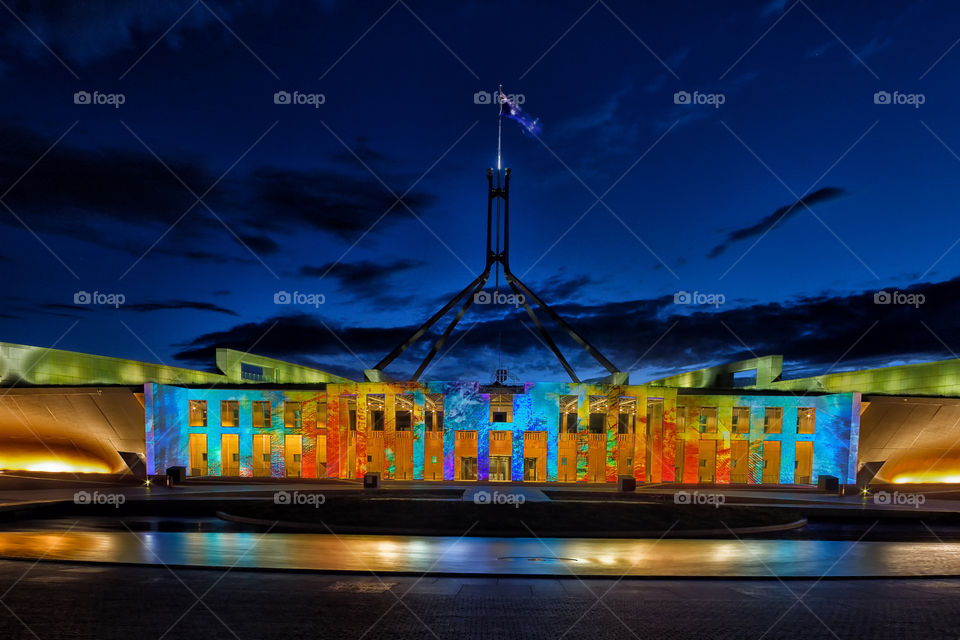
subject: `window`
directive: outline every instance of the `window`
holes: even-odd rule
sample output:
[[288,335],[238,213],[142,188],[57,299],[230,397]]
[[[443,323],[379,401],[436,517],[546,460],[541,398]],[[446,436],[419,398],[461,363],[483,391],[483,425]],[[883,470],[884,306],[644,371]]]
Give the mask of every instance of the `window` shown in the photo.
[[400,394],[395,396],[395,401],[396,431],[408,431],[412,430],[413,418],[414,398],[412,394]]
[[814,434],[815,430],[815,408],[798,408],[797,421],[797,434]]
[[717,429],[717,407],[701,407],[699,417],[699,433],[716,433]]
[[731,431],[734,433],[750,433],[750,407],[734,407],[732,416]]
[[578,419],[577,396],[564,395],[559,397],[559,428],[561,433],[576,433]]
[[339,426],[341,430],[352,432],[356,432],[357,418],[356,413],[357,403],[357,399],[355,395],[348,395],[344,394],[339,397],[338,407],[339,411]]
[[188,425],[191,427],[207,427],[207,403],[203,400],[191,400],[189,403],[189,420]]
[[286,428],[291,428],[298,429],[302,428],[302,403],[298,402],[285,402],[284,407],[284,424]]
[[605,433],[606,417],[606,413],[608,404],[608,400],[606,396],[589,396],[589,431],[593,434],[600,434]]
[[441,432],[443,429],[444,405],[444,398],[443,394],[425,394],[425,419],[424,417],[426,431],[434,431]]
[[228,400],[226,401],[221,401],[221,427],[233,428],[239,426],[239,402],[234,400]]
[[676,409],[676,433],[681,434],[685,432],[687,419],[687,407],[684,405],[678,405]]
[[782,408],[778,407],[766,407],[764,414],[764,433],[774,434],[778,434],[782,433]]
[[252,405],[253,416],[252,414],[253,427],[258,428],[265,428],[271,426],[271,405],[269,401],[254,401]]
[[384,415],[385,394],[367,394],[368,424],[371,431],[378,432],[384,431]]
[[655,435],[659,436],[662,432],[664,405],[663,399],[657,399],[648,399],[647,406],[647,438]]
[[490,400],[491,404],[490,421],[495,422],[512,423],[512,418],[513,398],[512,394],[493,394]]
[[618,434],[633,434],[635,427],[635,420],[636,398],[630,397],[620,397],[619,402],[618,427]]
[[266,382],[271,380],[265,376],[265,370],[263,367],[247,363],[241,362],[240,366],[241,372],[241,379],[257,382]]
[[432,456],[432,464],[436,464],[437,462],[437,456]]

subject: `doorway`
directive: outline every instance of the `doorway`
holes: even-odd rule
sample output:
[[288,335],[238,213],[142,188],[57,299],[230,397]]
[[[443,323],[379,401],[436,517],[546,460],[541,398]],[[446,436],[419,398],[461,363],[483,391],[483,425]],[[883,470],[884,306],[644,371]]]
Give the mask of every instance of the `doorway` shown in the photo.
[[473,481],[477,480],[477,472],[478,466],[476,457],[460,457],[460,480],[469,480]]
[[538,481],[537,466],[538,459],[534,457],[525,457],[523,464],[523,481]]
[[796,441],[795,468],[795,476],[794,480],[795,484],[812,484],[812,473],[813,441]]
[[190,476],[204,476],[208,475],[207,457],[207,438],[206,434],[190,434],[189,441]]
[[731,483],[738,484],[744,484],[748,483],[749,477],[748,459],[749,444],[747,440],[731,440]]
[[239,438],[238,434],[221,434],[221,476],[226,477],[239,477]]
[[298,478],[301,477],[302,467],[302,437],[297,435],[286,435],[284,444],[285,468],[285,473],[286,477]]
[[489,481],[509,481],[511,478],[511,456],[490,456],[489,477]]
[[270,448],[270,436],[267,434],[253,434],[253,449],[252,464],[254,477],[266,477],[270,476],[271,457]]
[[703,483],[714,483],[716,480],[716,440],[701,439],[699,445],[698,482]]
[[780,484],[780,461],[781,445],[780,441],[764,441],[763,445],[762,484]]

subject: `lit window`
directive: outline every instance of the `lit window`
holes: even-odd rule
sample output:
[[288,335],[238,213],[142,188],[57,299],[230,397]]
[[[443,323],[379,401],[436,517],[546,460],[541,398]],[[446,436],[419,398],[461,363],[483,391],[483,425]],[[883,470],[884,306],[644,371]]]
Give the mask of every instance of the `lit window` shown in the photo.
[[797,434],[814,434],[815,430],[815,408],[798,408],[797,423]]
[[385,394],[368,394],[367,398],[368,422],[371,431],[380,432],[384,431],[384,416]]
[[700,433],[715,433],[717,430],[717,407],[701,407],[699,417],[699,429]]
[[284,424],[286,428],[291,428],[298,429],[302,428],[302,402],[285,402],[284,407]]
[[239,402],[235,400],[228,400],[226,401],[221,401],[221,427],[233,428],[239,426]]
[[774,434],[778,434],[782,433],[782,407],[766,407],[764,414],[764,433]]
[[412,428],[413,416],[414,398],[412,394],[402,394],[395,396],[395,401],[396,431],[410,431]]
[[733,407],[731,430],[734,433],[750,433],[750,407]]
[[683,434],[686,428],[687,411],[687,407],[683,405],[678,405],[676,411],[676,430],[678,434]]
[[512,423],[513,398],[512,394],[493,394],[490,400],[490,422]]
[[618,429],[618,434],[633,434],[635,427],[635,420],[636,398],[630,397],[620,397],[619,402]]
[[254,428],[266,428],[271,426],[271,405],[269,401],[254,401],[252,404],[252,423]]
[[189,403],[189,420],[188,425],[191,427],[207,427],[207,403],[203,400],[191,400]]
[[606,396],[590,396],[589,401],[589,430],[591,434],[605,434],[606,415],[608,400]]
[[559,428],[562,433],[576,433],[578,419],[577,396],[564,395],[559,397],[559,407],[560,411],[559,418]]

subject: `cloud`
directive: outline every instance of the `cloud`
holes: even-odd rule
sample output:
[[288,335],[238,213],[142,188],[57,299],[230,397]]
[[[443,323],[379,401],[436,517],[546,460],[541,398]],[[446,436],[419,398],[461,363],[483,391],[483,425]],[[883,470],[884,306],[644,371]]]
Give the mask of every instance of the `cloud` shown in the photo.
[[[11,0],[10,9],[21,19],[55,52],[71,62],[85,64],[123,52],[130,54],[143,52],[165,31],[176,25],[160,42],[160,46],[175,49],[179,48],[185,32],[198,32],[207,28],[224,29],[219,20],[229,23],[238,16],[247,13],[269,13],[276,9],[268,4],[246,0],[220,0],[208,3],[216,16],[201,3],[191,8],[192,0],[86,0],[82,2],[62,2],[58,0]],[[50,55],[18,21],[10,19],[1,38],[29,56],[45,58]],[[314,3],[322,9],[332,8],[335,0],[320,0]],[[130,57],[131,64],[137,56]]]
[[[841,295],[808,296],[775,303],[728,304],[720,307],[674,304],[673,295],[592,305],[568,302],[554,308],[617,365],[635,370],[657,369],[669,373],[710,364],[768,354],[783,354],[792,368],[817,369],[884,366],[896,360],[950,358],[950,352],[920,321],[948,342],[960,329],[960,277],[941,283],[919,283],[900,290],[901,294],[923,294],[926,302],[918,307],[902,304],[875,304],[873,290]],[[351,371],[347,377],[359,378],[361,368],[372,366],[413,331],[414,326],[353,328],[319,316],[301,314],[268,319],[198,336],[182,345],[175,359],[209,366],[218,346],[245,350],[257,342],[257,352],[274,357],[308,361],[324,370],[336,365]],[[427,376],[432,379],[486,379],[496,361],[497,345],[502,345],[506,365],[519,375],[561,380],[564,374],[550,352],[541,345],[521,308],[487,306],[463,321],[449,343],[458,344]],[[583,378],[603,371],[562,331],[550,325],[552,335]],[[408,376],[433,341],[428,335],[388,370],[393,376]]]
[[833,200],[847,194],[844,189],[833,187],[824,187],[801,198],[792,204],[781,207],[754,224],[731,231],[723,241],[712,249],[708,254],[708,258],[714,258],[720,255],[736,242],[761,235],[781,221],[794,216],[805,208],[821,203]]
[[[410,216],[401,204],[394,206],[389,216],[383,217],[395,200],[378,181],[364,172],[359,175],[337,166],[307,171],[276,167],[261,167],[223,182],[204,200],[243,243],[239,242],[199,204],[188,213],[190,224],[175,224],[194,203],[194,196],[147,151],[135,145],[129,149],[80,147],[64,140],[50,150],[52,140],[27,129],[0,126],[0,184],[13,184],[37,158],[44,157],[13,189],[5,200],[34,231],[73,238],[139,257],[164,233],[168,234],[152,251],[193,261],[249,264],[256,263],[243,244],[260,256],[279,253],[278,236],[292,236],[307,230],[329,233],[343,239],[352,239],[369,230],[378,220],[377,231]],[[201,193],[216,180],[214,172],[203,163],[167,158],[166,163],[194,192]],[[433,202],[433,196],[419,189],[408,194],[404,201],[419,214]],[[0,224],[19,227],[16,217],[0,215]],[[209,249],[213,240],[224,247],[218,252]]]
[[300,268],[299,275],[307,277],[330,278],[336,281],[342,290],[353,293],[357,298],[382,298],[389,281],[393,276],[427,265],[424,261],[408,259],[399,259],[389,262],[378,263],[366,260],[354,263],[329,263],[319,266],[304,266]]
[[169,301],[126,304],[120,307],[125,310],[140,312],[148,312],[166,310],[181,310],[188,309],[214,312],[234,316],[240,316],[235,311],[207,302],[183,300],[169,300]]

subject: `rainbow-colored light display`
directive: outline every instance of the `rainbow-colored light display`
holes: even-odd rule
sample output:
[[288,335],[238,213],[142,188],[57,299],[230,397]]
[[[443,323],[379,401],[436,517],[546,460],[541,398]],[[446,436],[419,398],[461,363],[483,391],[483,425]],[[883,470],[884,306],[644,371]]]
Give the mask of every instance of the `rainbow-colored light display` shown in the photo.
[[[157,473],[172,465],[189,466],[189,434],[206,433],[208,474],[221,475],[221,435],[239,434],[239,476],[253,476],[253,435],[267,434],[270,441],[270,476],[286,476],[284,446],[287,435],[302,437],[301,473],[302,477],[361,478],[382,445],[383,476],[392,479],[400,466],[412,469],[412,479],[424,479],[426,455],[424,412],[427,393],[443,395],[442,479],[455,479],[457,432],[476,432],[477,478],[489,480],[490,440],[492,431],[509,431],[512,437],[511,478],[519,481],[524,475],[525,436],[531,432],[546,432],[545,481],[557,481],[560,452],[560,396],[576,396],[577,428],[571,450],[575,452],[576,479],[615,482],[626,466],[640,482],[696,482],[700,442],[716,440],[716,483],[730,483],[731,440],[749,441],[749,483],[760,483],[763,442],[780,442],[780,484],[793,484],[796,442],[813,442],[812,482],[820,475],[836,476],[841,483],[852,482],[856,474],[860,394],[846,393],[813,396],[718,394],[686,395],[667,387],[565,383],[526,383],[513,397],[511,422],[491,422],[490,395],[478,382],[329,383],[324,390],[196,389],[149,383],[145,388],[147,473]],[[690,416],[682,433],[677,426],[677,406],[684,407],[688,416],[701,407],[717,408],[716,429],[703,434]],[[398,434],[395,409],[397,394],[410,394],[413,400],[411,431]],[[373,438],[367,418],[368,395],[383,396],[384,429]],[[797,410],[803,406],[815,409],[815,432],[808,435],[796,433]],[[207,401],[207,427],[187,425],[190,400]],[[782,433],[763,433],[763,415],[768,406],[782,409]],[[220,402],[239,402],[239,425],[221,427]],[[750,407],[749,432],[732,433],[733,407]],[[592,401],[605,397],[602,433],[590,433]],[[253,427],[253,401],[271,402],[270,424]],[[298,425],[284,424],[284,404],[298,402],[302,408]],[[618,434],[621,407],[630,407],[634,435]],[[648,421],[648,406],[662,407],[662,418]],[[355,429],[343,413],[347,405],[355,408]],[[317,451],[326,451],[326,459],[317,460]],[[682,442],[683,460],[675,459]]]

